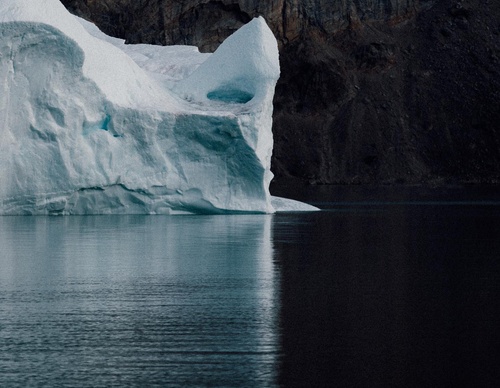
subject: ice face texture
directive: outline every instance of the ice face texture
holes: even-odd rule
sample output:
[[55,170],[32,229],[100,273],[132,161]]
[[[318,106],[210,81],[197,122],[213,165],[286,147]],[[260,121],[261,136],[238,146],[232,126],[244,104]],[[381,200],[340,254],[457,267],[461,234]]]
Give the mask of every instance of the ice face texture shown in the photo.
[[[144,45],[126,46],[123,41],[106,36],[93,25],[69,14],[59,1],[8,0],[0,2],[0,214],[159,214],[177,212],[217,213],[232,212],[275,212],[268,189],[271,178],[270,163],[273,142],[271,130],[274,87],[279,75],[278,49],[275,38],[262,18],[254,19],[225,41],[214,54],[200,54],[196,48],[187,46],[157,47]],[[288,203],[292,210],[301,210],[301,206]]]

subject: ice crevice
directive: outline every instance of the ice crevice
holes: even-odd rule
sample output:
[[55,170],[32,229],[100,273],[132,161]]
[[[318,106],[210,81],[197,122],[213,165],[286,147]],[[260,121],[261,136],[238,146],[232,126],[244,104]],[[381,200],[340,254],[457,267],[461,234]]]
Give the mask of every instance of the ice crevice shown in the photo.
[[0,78],[3,84],[0,99],[0,215],[27,214],[119,214],[230,213],[238,212],[269,213],[282,210],[315,210],[308,205],[270,197],[269,186],[272,176],[270,166],[273,142],[271,129],[274,88],[279,75],[277,41],[262,18],[254,19],[233,34],[212,54],[202,54],[194,47],[181,46],[159,47],[144,45],[125,45],[123,40],[106,36],[92,24],[69,14],[58,0],[33,1],[25,0],[5,0],[0,3]]

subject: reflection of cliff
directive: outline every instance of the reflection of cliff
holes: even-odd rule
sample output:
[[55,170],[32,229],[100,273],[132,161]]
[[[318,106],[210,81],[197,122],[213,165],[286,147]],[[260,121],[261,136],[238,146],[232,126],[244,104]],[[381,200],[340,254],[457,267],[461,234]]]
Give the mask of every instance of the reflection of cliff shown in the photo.
[[[499,343],[497,311],[499,263],[497,259],[500,246],[498,235],[500,209],[496,206],[478,206],[448,201],[463,198],[485,198],[485,190],[403,190],[394,187],[339,186],[308,188],[317,201],[335,199],[335,203],[322,202],[329,210],[316,213],[311,217],[300,215],[274,216],[273,235],[276,269],[280,274],[280,349],[282,353],[278,383],[283,387],[374,387],[475,386],[478,379],[484,387],[497,377],[496,359],[490,350]],[[425,198],[439,199],[435,204],[423,202]]]
[[340,1],[284,0],[269,2],[250,0],[134,1],[63,0],[70,10],[96,22],[105,32],[124,37],[131,43],[142,42],[165,44],[194,44],[206,51],[213,50],[229,34],[256,15],[264,15],[280,44],[282,75],[277,87],[274,121],[275,146],[273,169],[277,177],[296,177],[312,183],[339,183],[449,181],[491,181],[500,178],[500,110],[498,105],[500,85],[499,2],[464,0],[354,0]]
[[[408,333],[407,323],[409,275],[408,270],[408,259],[411,255],[411,242],[408,237],[410,215],[405,212],[374,211],[373,207],[356,209],[352,205],[334,213],[323,212],[307,223],[300,219],[286,219],[289,224],[296,222],[296,235],[291,238],[278,217],[275,221],[273,234],[275,243],[276,265],[282,275],[280,317],[282,360],[279,379],[280,386],[307,387],[384,386],[392,378],[400,379],[401,386],[413,386],[404,380],[408,360],[405,347]],[[364,195],[349,191],[342,195],[335,191],[335,198],[342,203],[359,201]],[[385,349],[393,350],[397,357]],[[307,244],[307,250],[300,244]]]

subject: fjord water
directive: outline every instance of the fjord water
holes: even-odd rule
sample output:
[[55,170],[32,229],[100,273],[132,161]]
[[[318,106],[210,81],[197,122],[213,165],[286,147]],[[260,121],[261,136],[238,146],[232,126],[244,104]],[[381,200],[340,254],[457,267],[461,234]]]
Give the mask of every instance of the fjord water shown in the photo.
[[496,357],[499,348],[500,246],[500,197],[497,188],[439,190],[314,187],[292,193],[285,188],[277,189],[323,208],[322,212],[267,215],[181,216],[0,217],[0,385],[7,387],[44,386],[147,386],[306,387],[329,386],[354,387],[493,386],[498,377]]

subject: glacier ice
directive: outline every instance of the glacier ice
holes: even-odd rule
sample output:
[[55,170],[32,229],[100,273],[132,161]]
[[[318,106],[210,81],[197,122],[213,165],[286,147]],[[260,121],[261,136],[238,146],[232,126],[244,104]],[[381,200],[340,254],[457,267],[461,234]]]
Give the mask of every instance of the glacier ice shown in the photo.
[[160,214],[180,212],[218,213],[231,212],[255,212],[268,213],[281,210],[314,210],[311,206],[270,197],[269,191],[272,144],[272,100],[279,73],[278,51],[275,38],[262,18],[256,18],[229,37],[214,54],[202,54],[193,46],[156,47],[145,45],[125,45],[122,40],[106,36],[92,24],[69,14],[58,0],[3,0],[0,4],[0,214],[104,214],[127,213]]

